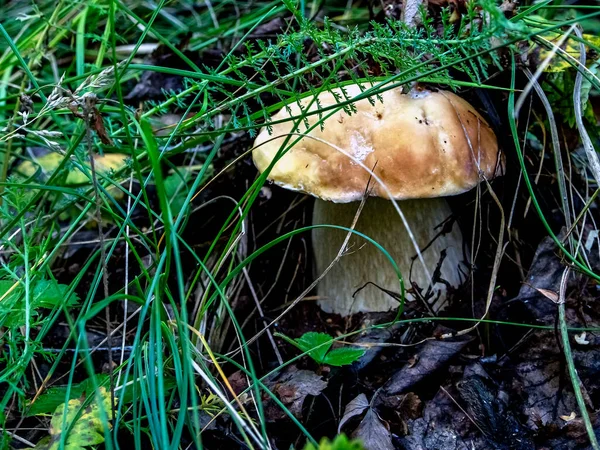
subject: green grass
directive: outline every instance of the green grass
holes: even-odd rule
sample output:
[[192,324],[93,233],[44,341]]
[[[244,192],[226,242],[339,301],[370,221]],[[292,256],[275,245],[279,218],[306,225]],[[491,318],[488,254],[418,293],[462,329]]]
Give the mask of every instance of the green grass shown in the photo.
[[[202,448],[205,431],[199,413],[228,416],[237,440],[249,448],[269,448],[270,430],[261,399],[270,397],[296,425],[300,443],[320,441],[268,388],[264,380],[307,355],[308,351],[266,371],[253,344],[258,333],[243,327],[235,313],[235,296],[245,270],[271,249],[310,232],[311,227],[298,227],[253,250],[245,249],[251,215],[268,174],[257,175],[243,196],[222,206],[229,214],[201,253],[185,239],[191,221],[210,205],[199,201],[210,184],[221,181],[213,166],[231,133],[255,133],[277,109],[298,99],[350,83],[364,83],[364,94],[318,110],[321,121],[361,99],[417,80],[455,89],[483,88],[506,91],[512,136],[527,192],[543,225],[574,269],[600,282],[577,240],[596,194],[599,180],[591,180],[586,192],[577,191],[587,205],[577,218],[571,213],[573,188],[558,165],[556,170],[565,194],[560,205],[575,238],[562,242],[538,202],[532,173],[523,155],[525,111],[513,117],[518,66],[517,52],[526,44],[548,45],[538,38],[557,39],[574,23],[584,23],[584,32],[594,35],[599,29],[600,7],[568,8],[548,1],[522,6],[517,15],[507,20],[491,0],[470,3],[460,27],[451,26],[448,12],[442,15],[443,35],[428,20],[416,31],[396,23],[369,25],[366,5],[348,5],[344,2],[269,2],[213,1],[210,7],[199,7],[192,1],[144,3],[116,1],[64,2],[12,2],[0,20],[0,332],[0,413],[5,449],[21,435],[31,407],[39,402],[49,405],[36,411],[36,427],[48,433],[48,417],[60,404],[81,395],[79,381],[86,379],[89,400],[101,385],[113,393],[113,427],[104,427],[105,448],[120,448],[130,441],[137,448]],[[142,108],[127,103],[126,96],[146,71],[186,78],[181,92],[167,92]],[[61,259],[83,229],[102,231],[69,280],[57,280]],[[32,160],[32,148],[58,152],[65,157],[53,173],[26,178],[15,173],[20,160]],[[184,67],[156,66],[135,55],[141,44],[157,43],[180,58]],[[86,112],[84,93],[94,93],[98,100],[92,107],[101,116],[112,143],[102,143],[91,122],[77,118],[68,107],[74,101],[76,113]],[[129,157],[127,163],[105,175],[89,167],[90,154],[123,153]],[[281,16],[289,19],[288,31],[268,41],[251,37],[263,25]],[[94,347],[111,346],[114,367],[109,378],[101,373]],[[241,369],[249,384],[243,395],[233,395],[225,374]],[[211,49],[222,50],[221,62],[210,69],[190,55]],[[156,120],[172,110],[181,115],[165,136],[156,133]],[[49,352],[45,339],[62,326],[69,332],[61,347]],[[77,167],[90,181],[76,186],[65,185],[66,174]],[[59,291],[41,306],[35,288],[43,282]],[[575,391],[581,397],[573,360],[565,346],[565,354]],[[590,89],[600,90],[597,71],[581,72]],[[102,329],[108,341],[91,346],[87,334]],[[318,50],[311,61],[304,50],[308,37]],[[502,322],[472,318],[435,318],[497,324]],[[112,280],[118,264],[124,280],[118,287]],[[403,319],[401,307],[396,320],[408,324],[432,318]],[[512,77],[511,86],[500,83],[495,74]],[[382,69],[376,76],[370,75],[370,60]],[[61,429],[75,429],[65,413]],[[553,58],[577,65],[560,51]],[[584,36],[580,41],[597,50],[599,45]],[[562,311],[560,327],[564,335],[569,329]],[[61,391],[49,402],[49,389],[59,386]],[[57,446],[65,446],[69,433],[61,433]],[[287,149],[301,138],[290,137],[284,145]],[[123,45],[133,45],[129,55],[118,50]],[[398,273],[399,291],[404,294],[402,274]],[[77,303],[64,300],[79,292]],[[582,406],[581,414],[589,424],[588,412]],[[340,341],[355,334],[351,332],[335,338]],[[200,147],[208,149],[201,152],[185,152]],[[509,322],[511,326],[541,327]],[[597,129],[588,131],[597,142]],[[306,116],[292,118],[299,125]],[[100,415],[108,423],[109,410]],[[116,338],[126,329],[127,339]],[[25,114],[29,100],[33,110]]]

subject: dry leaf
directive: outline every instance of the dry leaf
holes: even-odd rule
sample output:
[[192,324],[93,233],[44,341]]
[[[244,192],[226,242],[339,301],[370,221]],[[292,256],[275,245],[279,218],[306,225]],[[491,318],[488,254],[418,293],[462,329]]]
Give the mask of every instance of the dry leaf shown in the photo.
[[[327,382],[314,372],[307,370],[299,370],[293,366],[284,373],[279,376],[276,380],[267,382],[267,386],[273,391],[296,417],[301,417],[304,401],[308,395],[317,396],[327,387]],[[287,416],[280,408],[274,405],[270,405],[267,409],[267,416],[272,420],[282,419]]]
[[591,342],[586,339],[587,334],[585,331],[578,335],[576,333],[574,336],[575,341],[580,345],[589,345],[590,343]]
[[460,352],[471,339],[470,337],[462,337],[454,340],[447,340],[429,341],[422,347],[417,356],[415,356],[416,364],[409,363],[393,375],[384,386],[385,394],[392,395],[407,392],[413,385],[421,381],[427,376],[446,365],[450,359]]
[[390,432],[377,415],[374,410],[370,408],[358,427],[351,437],[360,439],[362,442],[365,450],[394,450]]
[[565,415],[561,415],[560,418],[566,422],[569,422],[573,420],[577,417],[575,412],[573,411],[567,416]]
[[537,291],[555,303],[559,303],[559,296],[556,292],[546,289],[540,288],[536,288],[534,287]]
[[365,394],[363,392],[355,398],[346,405],[343,416],[340,421],[338,428],[338,434],[341,433],[341,430],[344,424],[353,417],[362,414],[369,406],[369,402]]

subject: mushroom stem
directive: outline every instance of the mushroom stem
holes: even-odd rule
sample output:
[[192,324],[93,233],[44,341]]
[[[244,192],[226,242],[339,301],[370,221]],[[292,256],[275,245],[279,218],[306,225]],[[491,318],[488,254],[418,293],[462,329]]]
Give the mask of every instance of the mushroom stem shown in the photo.
[[[407,200],[398,202],[420,249],[433,283],[428,278],[411,240],[401,219],[391,201],[379,198],[369,198],[365,204],[357,223],[355,229],[377,241],[392,257],[400,269],[407,292],[406,301],[412,301],[421,298],[425,299],[432,312],[438,312],[446,303],[448,287],[457,287],[464,281],[467,270],[463,262],[462,235],[456,222],[447,230],[443,223],[452,215],[448,203],[442,198]],[[387,257],[374,245],[355,235],[350,239],[347,251],[318,284],[319,304],[324,311],[345,316],[358,312],[374,312],[387,311],[399,307],[399,302],[380,288],[399,293],[400,287],[397,275]],[[336,257],[347,233],[343,230],[327,228],[314,228],[312,239],[318,277]],[[357,210],[359,203],[338,204],[316,199],[313,214],[313,224],[330,224],[350,227]],[[369,282],[373,282],[357,293],[355,292]]]

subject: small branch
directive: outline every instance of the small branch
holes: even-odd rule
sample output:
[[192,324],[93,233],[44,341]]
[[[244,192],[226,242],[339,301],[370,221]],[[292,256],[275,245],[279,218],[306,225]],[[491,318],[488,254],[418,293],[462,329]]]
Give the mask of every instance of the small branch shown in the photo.
[[[101,257],[103,289],[104,298],[109,298],[109,293],[108,276],[104,236],[102,228],[101,203],[101,199],[92,147],[91,124],[92,116],[95,112],[95,96],[83,96],[82,108],[86,127],[86,141],[90,163],[91,177],[95,196],[96,210],[96,217],[98,228]],[[115,411],[114,383],[112,346],[112,335],[109,306],[107,305],[105,309],[107,344],[109,349],[108,354],[111,403],[111,408],[113,416]]]

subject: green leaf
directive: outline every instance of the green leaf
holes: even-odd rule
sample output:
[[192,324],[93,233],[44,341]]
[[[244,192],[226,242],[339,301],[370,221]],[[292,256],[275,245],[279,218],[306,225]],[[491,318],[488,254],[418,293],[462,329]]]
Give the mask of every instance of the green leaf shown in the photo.
[[[18,165],[16,172],[25,178],[40,177],[43,181],[51,175],[59,166],[64,158],[61,154],[51,152],[42,156],[37,157],[30,161],[25,161]],[[98,174],[109,175],[111,171],[115,171],[120,169],[125,166],[128,156],[124,154],[111,153],[103,155],[95,155],[94,160],[95,168]],[[89,184],[91,181],[88,174],[82,172],[79,168],[70,165],[65,171],[66,175],[63,184],[67,186]],[[89,170],[90,166],[89,162],[83,163]]]
[[[69,434],[64,441],[64,450],[84,450],[88,447],[104,443],[104,429],[111,426],[105,421],[112,418],[110,393],[103,387],[99,387],[99,393],[101,400],[101,405],[97,402],[95,396],[90,405],[84,406],[84,399],[74,399],[65,404],[59,405],[53,414],[50,425],[50,439],[44,438],[34,447],[39,450],[57,450],[60,445],[62,433],[70,429]],[[106,416],[103,417],[102,410]]]
[[[25,323],[25,291],[23,285],[19,284],[15,287],[15,282],[10,280],[0,280],[0,326],[11,328],[21,326]],[[40,279],[32,283],[33,287],[31,291],[30,305],[31,317],[37,316],[37,308],[45,308],[50,309],[64,304],[68,306],[74,306],[78,301],[78,297],[74,294],[67,296],[68,286],[60,284],[53,280]]]
[[310,357],[320,364],[325,363],[325,355],[331,347],[333,340],[330,336],[324,333],[312,332],[308,332],[301,337],[294,340],[298,348],[303,352],[307,352]]
[[363,446],[359,440],[350,440],[343,434],[334,437],[336,438],[332,441],[327,438],[322,438],[317,448],[312,443],[308,443],[304,448],[304,450],[363,450]]
[[184,202],[187,196],[189,190],[187,184],[192,179],[193,171],[185,167],[178,168],[176,172],[168,176],[164,180],[165,193],[169,200],[173,216],[179,214],[184,205]]
[[365,349],[346,347],[341,348],[337,348],[330,351],[326,356],[324,363],[333,366],[342,366],[351,364],[361,358],[365,352]]
[[[67,389],[67,385],[50,388],[43,394],[38,397],[34,402],[29,404],[29,408],[26,415],[28,417],[44,414],[52,413],[57,407],[64,403]],[[94,391],[93,379],[89,378],[79,383],[72,384],[70,390],[70,396],[69,400],[76,399],[80,397],[92,395]],[[140,389],[139,385],[140,381],[135,379],[125,390],[120,390],[117,392],[124,403],[128,404],[134,401],[133,395],[135,389]],[[178,385],[175,377],[165,376],[163,382],[166,395]],[[108,385],[109,377],[103,374],[95,374],[97,386]]]
[[41,307],[51,309],[55,306],[64,304],[67,306],[74,306],[78,301],[78,297],[73,293],[67,297],[67,293],[69,289],[67,285],[59,284],[52,280],[40,280],[34,285],[33,296],[33,307]]
[[22,287],[20,286],[13,287],[14,283],[13,281],[5,280],[0,280],[0,313],[4,314],[10,310],[19,299],[22,292]]
[[362,349],[345,347],[343,348],[337,348],[330,351],[334,339],[326,333],[312,332],[308,332],[301,337],[293,340],[281,334],[276,333],[276,337],[281,337],[291,344],[295,346],[300,350],[306,353],[319,364],[326,364],[334,366],[342,366],[351,364],[360,358],[366,352]]
[[[34,402],[30,404],[27,413],[27,417],[43,414],[51,413],[64,403],[67,390],[67,386],[60,386],[50,388],[43,394],[38,397]],[[87,394],[92,395],[94,388],[92,380],[88,378],[80,383],[71,384],[69,401],[70,400],[82,397]],[[108,375],[96,375],[96,382],[100,385],[108,381]]]

